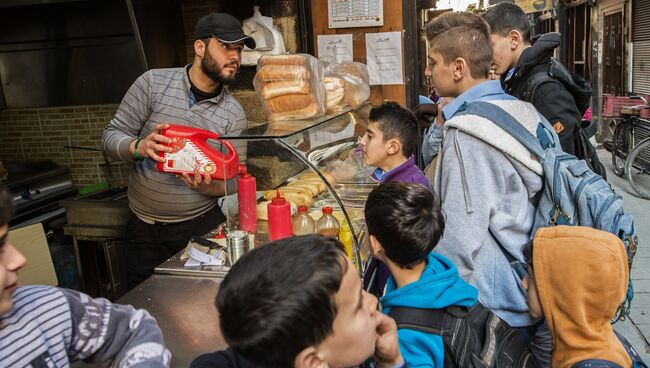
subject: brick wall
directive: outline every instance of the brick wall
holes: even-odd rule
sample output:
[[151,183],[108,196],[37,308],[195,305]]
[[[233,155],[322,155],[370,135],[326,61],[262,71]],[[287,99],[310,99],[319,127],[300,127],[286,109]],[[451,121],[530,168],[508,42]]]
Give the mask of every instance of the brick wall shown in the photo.
[[[108,122],[114,115],[117,105],[106,105],[19,109],[7,109],[0,111],[0,158],[9,161],[32,161],[49,159],[56,163],[69,167],[74,184],[81,186],[100,182],[107,179],[100,165],[104,163],[102,152],[68,148],[65,146],[77,146],[101,150],[100,140],[103,131]],[[117,167],[113,170],[116,175],[116,179],[123,181],[128,174],[128,164],[123,167]]]

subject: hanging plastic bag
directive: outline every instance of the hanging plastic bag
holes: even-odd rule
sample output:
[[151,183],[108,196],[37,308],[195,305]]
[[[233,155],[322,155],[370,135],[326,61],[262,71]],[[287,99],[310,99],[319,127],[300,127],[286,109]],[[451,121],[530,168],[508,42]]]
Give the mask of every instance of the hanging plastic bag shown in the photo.
[[341,63],[333,61],[330,59],[318,59],[323,66],[323,81],[326,91],[326,105],[328,113],[335,113],[349,108],[355,109],[367,101],[370,95],[369,78],[366,64],[356,62],[347,62]]
[[263,56],[259,61],[253,83],[269,120],[273,121],[280,120],[303,119],[319,116],[325,113],[325,92],[321,80],[321,74],[317,60],[313,56],[306,54],[292,54],[290,55],[281,55]]
[[286,52],[284,43],[281,32],[277,27],[273,25],[273,18],[265,16],[260,13],[259,6],[254,6],[254,16],[243,21],[243,29],[245,34],[253,38],[256,43],[255,51],[245,47],[242,53],[242,65],[257,65],[259,59],[264,55],[273,55],[282,54]]

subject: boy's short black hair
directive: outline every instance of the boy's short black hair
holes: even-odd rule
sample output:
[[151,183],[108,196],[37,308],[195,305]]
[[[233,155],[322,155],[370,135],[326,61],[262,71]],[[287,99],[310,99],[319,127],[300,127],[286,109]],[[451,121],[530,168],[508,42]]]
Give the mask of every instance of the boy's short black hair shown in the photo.
[[394,182],[377,185],[369,195],[365,207],[365,218],[369,235],[375,236],[382,246],[386,255],[390,260],[403,267],[410,267],[426,259],[440,239],[444,231],[445,221],[438,201],[430,190],[418,184]]
[[492,61],[492,50],[489,26],[480,16],[466,12],[448,12],[438,16],[426,24],[425,28],[427,40],[432,48],[440,54],[447,64],[460,57],[467,62],[472,78],[483,78],[488,77]]
[[272,242],[255,249],[236,262],[220,286],[216,301],[222,334],[232,348],[258,366],[269,367],[292,367],[296,356],[307,347],[317,345],[333,332],[333,325],[337,312],[335,297],[347,269],[346,256],[341,244],[336,239],[315,235],[307,235],[288,238]]
[[414,154],[418,141],[418,124],[415,115],[409,110],[401,106],[395,102],[385,102],[381,105],[370,110],[369,121],[373,123],[378,123],[378,128],[382,133],[385,141],[395,138],[399,140],[402,146],[402,153],[407,158]]
[[530,42],[531,27],[528,17],[520,7],[513,3],[504,2],[495,5],[486,10],[483,17],[490,27],[491,34],[497,34],[505,37],[510,31],[515,30],[519,31],[522,35],[523,39],[526,43]]
[[0,184],[0,226],[4,226],[4,225],[8,224],[12,217],[14,212],[14,204],[12,195],[9,190],[5,186]]

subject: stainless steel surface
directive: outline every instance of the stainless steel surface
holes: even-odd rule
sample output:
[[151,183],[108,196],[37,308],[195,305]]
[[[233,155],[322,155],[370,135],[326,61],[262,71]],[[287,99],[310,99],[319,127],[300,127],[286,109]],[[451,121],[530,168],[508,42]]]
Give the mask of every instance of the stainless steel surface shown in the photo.
[[144,308],[156,319],[164,334],[165,342],[172,353],[171,367],[188,367],[193,358],[201,354],[225,348],[226,344],[220,333],[218,317],[214,303],[220,281],[216,279],[161,275],[155,274],[138,286],[119,299],[117,303],[130,304],[137,308]]
[[76,195],[77,189],[72,183],[68,168],[49,161],[38,161],[36,162],[7,162],[6,167],[8,175],[4,184],[11,190],[16,210],[10,226],[23,226],[30,223],[36,218],[45,223],[54,218],[61,217],[61,207],[58,200]]
[[154,274],[163,275],[190,276],[197,277],[222,279],[226,276],[230,268],[226,266],[205,266],[185,267],[184,265],[186,261],[180,259],[183,252],[182,250],[154,269]]
[[239,259],[249,250],[248,238],[248,234],[246,231],[238,230],[236,231],[232,231],[227,234],[227,249],[229,260],[231,267]]
[[[118,236],[122,236],[130,213],[125,189],[109,189],[61,202],[66,209],[68,221],[68,226],[70,229],[70,235],[79,235],[98,236],[96,231],[108,231]],[[114,235],[107,235],[107,237],[114,237]],[[93,230],[94,227],[99,230]]]
[[88,1],[66,2],[45,1],[42,5],[4,7],[0,13],[0,75],[6,107],[11,108],[118,103],[134,80],[146,69],[141,65],[125,1]]

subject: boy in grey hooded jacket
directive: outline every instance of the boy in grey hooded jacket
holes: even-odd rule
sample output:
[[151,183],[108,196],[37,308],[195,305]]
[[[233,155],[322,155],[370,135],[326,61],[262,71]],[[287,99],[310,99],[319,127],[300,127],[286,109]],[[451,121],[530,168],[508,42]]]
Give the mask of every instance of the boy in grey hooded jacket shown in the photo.
[[520,143],[489,120],[475,115],[455,116],[465,105],[474,101],[486,101],[499,106],[512,115],[517,121],[534,134],[541,118],[533,106],[506,94],[498,81],[488,81],[492,55],[488,25],[479,17],[466,13],[446,13],[429,22],[426,28],[429,45],[428,64],[426,74],[431,77],[441,95],[456,97],[441,110],[445,121],[444,141],[438,159],[435,191],[440,194],[443,208],[447,216],[447,228],[436,250],[451,259],[456,265],[462,277],[479,290],[479,300],[513,327],[531,326],[536,322],[529,314],[521,281],[511,267],[497,241],[515,258],[522,262],[521,246],[529,240],[539,193],[542,188],[542,167]]

